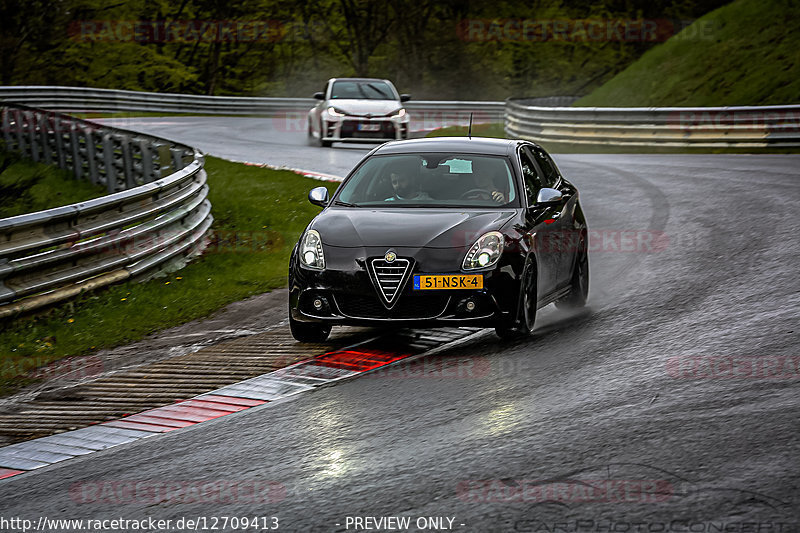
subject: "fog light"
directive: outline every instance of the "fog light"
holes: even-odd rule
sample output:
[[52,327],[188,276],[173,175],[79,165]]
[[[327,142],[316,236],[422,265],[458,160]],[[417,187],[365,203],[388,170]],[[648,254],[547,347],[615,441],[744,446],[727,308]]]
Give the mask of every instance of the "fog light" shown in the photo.
[[323,303],[321,299],[318,298],[313,301],[313,305],[316,310],[321,310],[323,306]]
[[472,311],[475,309],[476,305],[474,301],[470,300],[468,300],[465,305],[466,310],[471,312]]

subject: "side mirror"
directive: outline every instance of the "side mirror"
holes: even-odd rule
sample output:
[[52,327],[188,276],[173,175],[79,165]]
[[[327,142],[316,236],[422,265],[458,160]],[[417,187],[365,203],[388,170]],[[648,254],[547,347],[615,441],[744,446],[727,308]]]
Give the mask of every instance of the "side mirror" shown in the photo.
[[322,186],[312,189],[309,193],[308,198],[311,203],[318,206],[322,207],[326,207],[329,201],[329,197],[327,188]]
[[536,204],[537,206],[555,204],[561,202],[563,198],[562,192],[556,189],[550,188],[543,188],[539,190],[537,195]]
[[325,98],[325,94],[322,92],[318,92],[314,93],[313,97],[318,100],[324,100]]
[[400,97],[400,101],[402,102],[406,102],[410,100],[411,100],[411,95],[407,94],[401,94]]

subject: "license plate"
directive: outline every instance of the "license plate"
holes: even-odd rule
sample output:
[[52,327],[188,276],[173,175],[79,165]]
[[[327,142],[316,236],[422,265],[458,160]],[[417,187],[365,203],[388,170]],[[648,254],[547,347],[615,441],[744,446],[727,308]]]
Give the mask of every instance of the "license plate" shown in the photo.
[[445,274],[443,275],[414,275],[414,290],[418,290],[479,289],[483,288],[483,274],[468,275],[454,274]]
[[380,131],[381,127],[381,123],[370,124],[372,123],[359,123],[358,126],[358,130],[361,131]]

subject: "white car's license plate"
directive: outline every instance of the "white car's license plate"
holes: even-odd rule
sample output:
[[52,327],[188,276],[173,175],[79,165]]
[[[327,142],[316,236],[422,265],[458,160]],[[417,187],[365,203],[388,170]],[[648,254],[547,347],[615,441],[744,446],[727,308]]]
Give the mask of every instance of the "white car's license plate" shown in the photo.
[[381,123],[373,123],[375,124],[367,123],[359,123],[358,126],[358,130],[361,131],[380,131],[381,127]]

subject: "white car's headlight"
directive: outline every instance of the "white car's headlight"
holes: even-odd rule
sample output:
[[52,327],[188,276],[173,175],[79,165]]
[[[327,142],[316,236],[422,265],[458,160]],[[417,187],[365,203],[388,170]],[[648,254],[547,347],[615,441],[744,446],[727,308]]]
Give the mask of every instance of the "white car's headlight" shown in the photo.
[[300,261],[307,267],[318,269],[325,269],[325,263],[321,238],[318,232],[314,230],[309,230],[304,235],[300,245],[299,254]]
[[487,233],[480,237],[474,244],[467,253],[463,263],[463,270],[469,270],[480,269],[492,266],[497,263],[502,254],[504,246],[504,238],[501,233],[496,231]]
[[342,117],[346,115],[332,106],[327,109],[328,114],[332,117]]
[[407,111],[403,108],[401,108],[393,113],[392,112],[391,118],[401,118],[405,116]]

